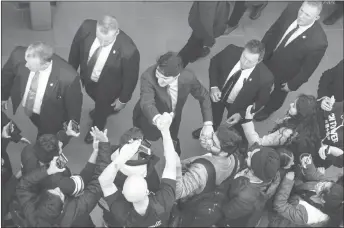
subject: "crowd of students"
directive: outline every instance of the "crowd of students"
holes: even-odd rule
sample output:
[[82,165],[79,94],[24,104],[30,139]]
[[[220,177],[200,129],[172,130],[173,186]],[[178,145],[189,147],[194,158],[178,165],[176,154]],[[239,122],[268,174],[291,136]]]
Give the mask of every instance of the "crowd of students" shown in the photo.
[[[89,214],[97,204],[102,208],[105,227],[132,226],[170,226],[174,227],[195,226],[207,227],[214,226],[255,226],[280,227],[303,226],[342,226],[343,194],[343,181],[342,177],[335,182],[326,178],[323,171],[330,165],[342,167],[343,163],[342,136],[334,138],[327,121],[339,116],[342,111],[342,102],[333,103],[325,98],[317,102],[315,97],[302,94],[292,103],[284,118],[276,124],[270,133],[261,137],[255,132],[250,105],[247,109],[245,119],[242,124],[247,141],[232,127],[226,123],[221,125],[211,138],[200,137],[200,145],[210,153],[180,161],[179,156],[175,151],[169,128],[172,121],[172,114],[163,113],[165,120],[157,125],[162,135],[165,160],[165,167],[160,180],[154,166],[160,160],[154,153],[146,154],[139,150],[144,136],[139,128],[133,128],[124,133],[120,140],[120,145],[110,145],[107,136],[107,130],[92,129],[93,143],[93,151],[84,169],[77,175],[71,173],[68,167],[62,168],[58,166],[57,160],[62,152],[62,144],[56,136],[47,134],[40,136],[35,144],[26,146],[21,154],[22,170],[13,176],[7,165],[2,165],[2,219],[3,225],[46,227],[52,226],[69,227],[95,227]],[[8,134],[11,121],[3,124],[2,143],[10,140],[27,142],[20,135],[20,130],[16,135]],[[342,135],[342,129],[338,128],[336,134]],[[332,135],[327,139],[325,131]]]
[[[268,134],[261,136],[256,132],[254,122],[268,118],[283,102],[289,92],[297,90],[313,73],[325,53],[327,46],[326,36],[316,22],[322,9],[322,3],[305,1],[301,7],[288,6],[268,32],[263,41],[251,40],[242,48],[231,44],[211,59],[209,68],[210,92],[201,84],[192,71],[184,68],[192,60],[185,62],[182,53],[167,52],[142,74],[140,98],[133,111],[133,126],[121,136],[118,146],[110,144],[105,127],[107,116],[123,109],[136,85],[138,75],[139,55],[136,49],[131,49],[132,53],[120,52],[121,48],[111,53],[110,46],[125,36],[118,26],[116,19],[106,15],[100,21],[86,20],[78,31],[74,40],[74,48],[78,49],[86,35],[81,34],[88,29],[99,32],[89,38],[95,53],[107,50],[107,54],[132,54],[135,67],[124,60],[127,73],[115,75],[127,79],[129,74],[135,79],[121,89],[120,97],[103,103],[108,94],[94,85],[101,85],[112,91],[112,84],[102,81],[96,65],[97,53],[90,64],[84,59],[82,70],[89,73],[81,78],[82,83],[86,83],[86,92],[90,95],[90,85],[97,93],[95,109],[89,113],[94,122],[84,141],[92,144],[92,152],[85,166],[78,175],[72,173],[62,150],[71,137],[79,137],[78,127],[82,102],[76,101],[77,107],[69,103],[76,117],[67,119],[61,111],[58,123],[54,124],[54,135],[51,129],[45,129],[44,123],[50,123],[50,112],[63,106],[62,96],[82,98],[78,75],[68,64],[54,54],[51,47],[42,43],[32,45],[24,51],[22,47],[14,51],[3,69],[6,100],[2,100],[2,105],[6,106],[11,92],[20,92],[19,67],[24,69],[25,61],[18,57],[23,54],[31,66],[28,93],[34,90],[32,84],[33,78],[58,63],[73,73],[73,81],[63,82],[64,91],[43,101],[54,107],[43,114],[36,106],[37,98],[31,103],[27,93],[26,105],[30,104],[31,113],[28,115],[38,128],[37,140],[33,143],[22,136],[19,127],[2,111],[1,135],[2,147],[2,227],[96,227],[89,213],[98,205],[103,212],[102,227],[306,227],[338,227],[343,225],[343,60],[321,75],[317,96],[301,94],[290,105],[284,117],[279,119]],[[207,154],[180,160],[181,149],[178,137],[183,108],[189,94],[199,101],[203,118],[203,126],[192,133]],[[13,173],[6,147],[11,142],[27,144],[21,154],[21,170],[17,173]],[[310,50],[299,50],[295,38],[304,43],[306,31],[319,45],[309,45]],[[164,161],[160,159],[150,145],[150,141],[155,141],[162,137]],[[326,172],[331,165],[338,168],[335,178],[329,178]],[[155,167],[158,162],[165,163],[161,178]],[[228,112],[228,120],[220,124],[225,107]],[[288,21],[280,32],[278,27],[284,20]],[[103,47],[99,42],[105,40],[109,43]],[[276,109],[267,112],[266,107],[272,106]],[[97,34],[103,29],[108,36]],[[70,52],[79,57],[80,51]],[[34,64],[37,59],[44,65]],[[112,83],[117,81],[109,74]],[[14,81],[18,89],[12,88]],[[54,74],[60,68],[54,67]],[[197,1],[192,9],[197,9]],[[87,65],[94,65],[88,70]]]

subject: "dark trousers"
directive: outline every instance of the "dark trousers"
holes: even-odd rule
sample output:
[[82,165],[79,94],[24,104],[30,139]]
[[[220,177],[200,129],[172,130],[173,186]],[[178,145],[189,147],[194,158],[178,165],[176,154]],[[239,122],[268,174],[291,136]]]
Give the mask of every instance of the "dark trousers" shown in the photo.
[[273,91],[270,95],[269,101],[268,102],[263,109],[262,112],[269,114],[271,114],[279,109],[283,104],[288,94],[289,93],[282,90],[281,89],[282,85],[276,86],[275,84],[275,87]]
[[106,125],[107,119],[110,115],[114,113],[113,108],[110,102],[106,100],[98,101],[96,98],[98,84],[94,82],[89,82],[91,83],[86,84],[85,88],[86,92],[91,98],[95,103],[95,106],[93,118],[93,126],[97,126],[99,130],[104,130],[104,129]]
[[227,23],[229,27],[235,27],[239,22],[246,10],[246,5],[245,1],[235,1],[235,5],[234,6],[233,11]]
[[203,39],[196,37],[194,33],[192,33],[191,36],[186,44],[181,50],[179,53],[180,58],[181,57],[183,64],[184,68],[185,67],[191,62],[191,63],[196,61],[196,60],[202,56],[203,51],[204,43]]
[[[231,104],[227,103],[219,102],[212,102],[212,107],[213,123],[213,127],[215,132],[219,126],[220,126],[225,108],[228,110],[226,111],[230,110],[230,108]],[[240,122],[233,126],[234,129],[238,131],[238,133],[242,136],[243,142],[244,143],[246,143],[247,142],[245,134],[241,125]],[[227,118],[229,118],[231,116],[227,114]]]

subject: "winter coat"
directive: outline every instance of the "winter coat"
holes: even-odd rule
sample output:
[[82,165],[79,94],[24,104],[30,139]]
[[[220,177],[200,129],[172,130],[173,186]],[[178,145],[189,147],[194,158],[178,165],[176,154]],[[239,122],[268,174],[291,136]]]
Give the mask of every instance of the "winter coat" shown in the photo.
[[275,198],[274,203],[274,209],[276,212],[276,214],[271,215],[269,219],[269,227],[303,227],[307,226],[316,227],[320,227],[325,225],[329,218],[328,216],[322,212],[317,208],[313,206],[304,200],[298,195],[289,196],[295,181],[284,178],[280,186]]
[[222,211],[225,217],[218,225],[225,226],[246,226],[249,222],[249,224],[256,225],[260,218],[260,213],[262,212],[265,205],[266,201],[274,195],[280,182],[280,175],[278,171],[275,177],[270,183],[252,183],[248,178],[244,176],[240,176],[234,179],[230,185],[229,189],[228,194],[229,201],[223,206]]

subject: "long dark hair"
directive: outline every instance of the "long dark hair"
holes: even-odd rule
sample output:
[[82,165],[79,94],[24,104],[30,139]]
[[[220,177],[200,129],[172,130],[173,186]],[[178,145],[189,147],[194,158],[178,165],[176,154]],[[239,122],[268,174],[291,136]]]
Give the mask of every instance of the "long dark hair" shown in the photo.
[[[291,118],[286,118],[281,122],[276,125],[271,132],[280,131],[282,133],[279,140],[282,139],[284,131],[289,129],[293,131],[293,132],[288,138],[284,145],[288,145],[295,142],[301,142],[308,146],[308,147],[315,148],[318,146],[321,140],[320,131],[318,121],[318,113],[319,107],[317,101],[315,97],[310,95],[300,94],[296,102],[297,115],[293,116],[288,116]],[[281,146],[282,144],[280,140]]]

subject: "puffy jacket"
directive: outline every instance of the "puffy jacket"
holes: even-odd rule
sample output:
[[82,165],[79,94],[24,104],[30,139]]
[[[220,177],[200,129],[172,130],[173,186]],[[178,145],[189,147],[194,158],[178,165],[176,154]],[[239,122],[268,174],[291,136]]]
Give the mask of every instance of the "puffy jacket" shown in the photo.
[[261,184],[251,183],[247,177],[243,176],[238,177],[231,182],[228,194],[229,201],[223,206],[222,211],[225,216],[225,220],[221,221],[219,225],[224,226],[245,226],[249,223],[254,225],[257,224],[260,218],[259,214],[263,211],[266,201],[274,195],[280,182],[280,176],[279,171],[274,178],[271,183],[259,183]]

